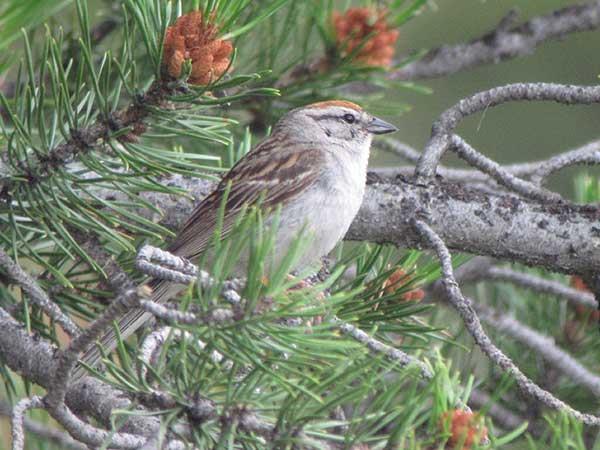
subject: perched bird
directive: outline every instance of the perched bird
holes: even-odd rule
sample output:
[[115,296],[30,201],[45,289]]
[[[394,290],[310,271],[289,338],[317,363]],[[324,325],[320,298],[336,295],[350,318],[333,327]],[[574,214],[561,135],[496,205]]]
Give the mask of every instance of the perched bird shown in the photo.
[[[297,108],[287,113],[274,127],[271,135],[255,147],[228,172],[213,192],[197,206],[167,250],[173,254],[192,260],[207,250],[213,238],[219,208],[228,186],[230,191],[226,199],[222,231],[224,237],[229,233],[242,208],[260,202],[260,207],[272,212],[279,207],[279,226],[277,230],[275,254],[282,254],[302,230],[312,235],[297,266],[302,267],[314,262],[330,252],[344,236],[360,207],[365,189],[368,160],[373,135],[394,132],[396,127],[369,114],[356,104],[345,101],[325,101]],[[153,316],[141,310],[131,310],[118,321],[121,338],[126,339]],[[152,289],[151,301],[164,304],[181,290],[181,286],[168,281],[154,280],[149,285]],[[99,348],[93,347],[81,358],[87,365],[94,366],[100,359]],[[115,332],[109,332],[100,341],[106,351],[112,351],[116,345]],[[84,372],[80,365],[73,376],[78,379]]]

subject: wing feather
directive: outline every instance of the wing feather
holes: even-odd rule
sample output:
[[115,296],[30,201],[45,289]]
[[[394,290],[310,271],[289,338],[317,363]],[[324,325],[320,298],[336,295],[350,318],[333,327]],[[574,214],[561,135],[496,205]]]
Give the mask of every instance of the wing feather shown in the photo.
[[285,140],[271,137],[260,144],[237,163],[222,180],[214,191],[197,206],[178,234],[175,240],[169,247],[170,252],[186,258],[194,258],[207,249],[214,238],[214,231],[217,221],[220,202],[229,184],[231,184],[225,207],[222,230],[222,239],[229,234],[237,217],[244,206],[256,204],[261,199],[263,208],[274,208],[278,205],[287,203],[318,179],[320,171],[315,169],[322,166],[323,152],[309,145],[302,145],[300,149],[284,145]]

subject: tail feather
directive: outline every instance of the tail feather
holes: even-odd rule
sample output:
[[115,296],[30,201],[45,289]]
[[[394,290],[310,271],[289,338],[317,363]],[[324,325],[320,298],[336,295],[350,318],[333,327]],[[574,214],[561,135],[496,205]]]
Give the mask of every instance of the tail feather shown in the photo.
[[[113,352],[117,345],[117,336],[114,329],[110,329],[106,334],[102,336],[97,345],[89,348],[80,359],[80,361],[91,367],[97,366],[102,357],[101,348],[107,353]],[[141,309],[134,309],[129,311],[118,320],[117,325],[122,340],[126,339],[136,332],[139,328],[150,320],[153,316]],[[162,304],[175,296],[184,286],[161,280],[153,280],[148,284],[152,291],[151,301]],[[88,373],[82,365],[78,365],[73,372],[71,380],[75,382]]]

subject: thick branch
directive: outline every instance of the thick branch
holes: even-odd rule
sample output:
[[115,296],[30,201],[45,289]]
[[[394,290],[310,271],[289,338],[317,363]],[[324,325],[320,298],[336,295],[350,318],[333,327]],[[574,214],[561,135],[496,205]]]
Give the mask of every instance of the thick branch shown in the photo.
[[[48,344],[45,340],[29,335],[22,325],[0,308],[0,359],[11,369],[30,381],[47,389],[54,376],[58,364],[55,353],[57,349]],[[66,399],[66,403],[72,410],[84,415],[91,414],[106,426],[110,426],[111,412],[115,409],[131,409],[131,403],[123,393],[95,379],[88,377],[78,383],[70,386]],[[159,421],[156,417],[146,416],[132,416],[122,428],[131,433],[147,436],[154,434],[160,427]]]
[[600,1],[594,1],[564,8],[543,16],[536,17],[517,26],[512,27],[517,15],[513,11],[502,20],[494,30],[470,42],[453,45],[444,45],[430,51],[422,58],[404,66],[390,75],[391,79],[412,80],[440,77],[486,64],[498,63],[508,59],[528,55],[534,52],[537,46],[547,41],[561,38],[568,34],[593,30],[600,26]]
[[457,183],[436,182],[426,187],[416,185],[398,177],[395,184],[375,184],[368,186],[362,206],[345,239],[395,244],[400,247],[418,248],[421,244],[409,223],[411,218],[427,216],[434,229],[451,249],[547,268],[552,271],[567,273],[583,273],[600,269],[600,251],[597,246],[600,211],[594,207],[578,207],[566,204],[547,206],[531,203],[514,196],[484,193]]

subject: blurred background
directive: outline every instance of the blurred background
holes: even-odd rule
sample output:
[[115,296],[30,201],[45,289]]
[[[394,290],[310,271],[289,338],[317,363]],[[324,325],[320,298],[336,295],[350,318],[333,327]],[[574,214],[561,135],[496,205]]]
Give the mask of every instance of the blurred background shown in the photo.
[[[496,65],[487,65],[438,79],[421,81],[420,84],[432,88],[431,96],[404,90],[391,94],[390,100],[408,103],[412,109],[400,117],[388,117],[400,127],[398,138],[421,150],[429,137],[431,124],[442,112],[465,96],[500,85],[518,82],[550,82],[587,85],[597,83],[600,72],[600,33],[596,31],[569,35],[561,41],[553,41],[542,44],[532,55],[508,60]],[[519,102],[496,107],[482,115],[475,115],[462,122],[457,131],[475,148],[501,163],[514,163],[542,159],[559,152],[582,145],[600,136],[600,105],[566,107],[548,102],[529,103]],[[556,0],[534,1],[520,0],[514,1],[442,0],[430,3],[430,8],[403,26],[398,41],[398,56],[414,49],[433,48],[443,44],[466,42],[479,37],[492,30],[512,8],[518,13],[517,24],[533,16],[547,14],[556,9],[579,3],[574,1]],[[563,170],[550,185],[571,194],[573,174],[579,169]],[[391,165],[400,161],[392,155],[377,151],[371,165]]]
[[[395,137],[420,151],[429,137],[432,124],[443,111],[465,97],[480,91],[514,82],[550,82],[588,85],[597,84],[600,71],[600,30],[570,35],[560,41],[545,42],[531,55],[508,60],[496,65],[486,65],[437,79],[420,81],[419,85],[429,90],[429,95],[406,87],[385,92],[389,109],[399,109],[398,104],[406,104],[409,109],[405,113],[383,116],[401,129]],[[582,106],[566,106],[545,102],[532,103],[518,102],[497,107],[462,121],[457,132],[475,148],[500,163],[515,163],[539,160],[600,138],[599,114],[600,105]],[[513,9],[518,14],[514,25],[522,23],[534,16],[546,14],[579,2],[563,0],[534,1],[438,0],[429,2],[419,15],[401,27],[396,54],[403,55],[415,51],[466,42],[478,38],[494,29],[502,18]],[[469,288],[467,292],[482,300],[491,302],[559,341],[563,338],[563,326],[572,314],[563,303],[540,301],[540,297],[505,285],[491,287],[480,284]],[[44,11],[45,16],[30,9],[31,17],[22,20],[36,30],[29,38],[36,44],[43,42],[44,30],[41,22],[47,22],[52,30],[60,26],[77,28],[73,1],[45,2],[27,1]],[[488,378],[491,391],[498,385],[499,376],[477,349],[452,347],[444,350],[456,369],[463,368],[465,377],[475,373],[482,379]],[[13,23],[0,0],[0,44],[4,35],[12,33],[16,37],[8,47],[0,47],[0,86],[4,75],[13,76],[16,58],[23,55],[22,39],[18,29],[9,29],[7,24]],[[519,357],[519,362],[529,373],[538,374],[543,382],[549,371],[536,357],[535,352],[516,345],[499,334],[497,340],[510,355]],[[561,344],[592,367],[600,360],[591,352],[598,347],[597,330],[589,326],[587,339],[569,347],[567,342]],[[566,380],[559,395],[585,410],[595,408],[595,400],[584,390]],[[458,341],[470,344],[456,316],[436,310],[431,313],[431,323],[449,328]],[[581,167],[564,170],[551,180],[551,187],[573,195],[575,174],[582,171]],[[89,0],[89,9],[92,25],[105,19],[109,8],[118,8],[120,2],[112,0]],[[397,155],[375,148],[370,166],[376,167],[406,164]],[[101,46],[112,48],[120,34],[113,32]],[[9,435],[9,428],[4,421],[0,430],[0,448],[4,448],[2,437]],[[210,150],[194,147],[194,151],[224,153],[209,141]],[[448,154],[444,160],[445,165],[464,165]],[[523,440],[511,448],[531,448]],[[568,278],[551,276],[567,285]],[[600,192],[594,198],[580,200],[595,201],[600,196]],[[252,42],[245,42],[247,46],[257,46]],[[360,2],[344,2],[348,5]]]

